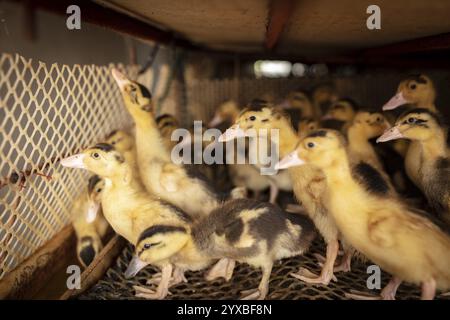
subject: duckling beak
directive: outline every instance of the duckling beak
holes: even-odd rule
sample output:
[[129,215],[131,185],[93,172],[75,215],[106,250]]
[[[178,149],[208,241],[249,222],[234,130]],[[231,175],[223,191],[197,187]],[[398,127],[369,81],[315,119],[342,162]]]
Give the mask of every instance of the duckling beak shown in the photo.
[[404,104],[408,103],[408,102],[404,97],[402,93],[403,92],[399,92],[388,101],[382,108],[382,110],[386,111],[387,110],[391,110],[395,109],[400,106]]
[[118,69],[113,68],[111,72],[113,77],[121,90],[128,84],[130,83],[130,81],[124,74],[117,70]]
[[297,151],[293,151],[282,159],[281,161],[276,164],[275,165],[275,170],[286,169],[290,167],[298,166],[306,164],[305,163],[305,161],[298,157],[298,155]]
[[224,120],[221,115],[217,113],[218,114],[215,114],[214,118],[208,123],[208,127],[214,127],[218,125],[224,121]]
[[219,142],[226,142],[235,139],[245,137],[245,131],[239,127],[239,125],[235,127],[236,128],[231,127],[226,130],[218,139]]
[[97,216],[97,214],[100,208],[100,203],[96,202],[97,201],[90,200],[86,217],[86,221],[87,223],[91,223],[94,222]]
[[138,272],[149,264],[149,263],[142,261],[138,256],[134,256],[127,268],[127,269],[125,272],[125,278],[128,279],[134,277]]
[[394,126],[383,133],[376,141],[377,143],[390,141],[391,140],[399,139],[404,137],[404,135],[402,134],[397,126]]
[[84,154],[78,154],[62,159],[60,162],[62,166],[72,168],[87,169],[86,166],[83,161],[85,156]]

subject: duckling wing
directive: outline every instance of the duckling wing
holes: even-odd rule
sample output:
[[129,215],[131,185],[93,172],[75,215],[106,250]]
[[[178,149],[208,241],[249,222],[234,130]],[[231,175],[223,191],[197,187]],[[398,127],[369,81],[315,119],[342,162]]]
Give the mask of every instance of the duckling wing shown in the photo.
[[395,238],[391,235],[395,234],[396,226],[398,222],[396,218],[388,214],[377,213],[379,214],[373,216],[369,218],[368,225],[368,235],[371,241],[373,241],[376,245],[387,248],[392,247],[395,243]]

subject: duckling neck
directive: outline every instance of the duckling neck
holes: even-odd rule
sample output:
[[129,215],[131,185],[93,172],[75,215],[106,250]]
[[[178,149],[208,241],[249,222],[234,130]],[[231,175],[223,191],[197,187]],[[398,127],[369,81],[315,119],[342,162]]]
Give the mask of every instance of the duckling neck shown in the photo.
[[421,143],[423,150],[423,155],[425,162],[428,162],[435,159],[439,157],[446,157],[447,155],[446,134],[441,130],[437,131],[432,137],[428,138],[427,140],[421,141]]
[[335,151],[335,157],[333,161],[330,165],[323,169],[323,171],[325,174],[329,183],[335,185],[344,185],[353,181],[353,176],[352,178],[351,170],[347,155],[345,149]]
[[372,158],[376,158],[376,154],[373,148],[368,139],[360,129],[353,126],[351,126],[348,131],[349,150],[353,154],[360,156],[362,159],[367,157]]
[[136,144],[137,154],[140,162],[147,162],[151,159],[158,158],[162,159],[166,161],[170,161],[169,151],[165,147],[155,121],[152,115],[148,115],[147,117],[135,117],[136,127]]

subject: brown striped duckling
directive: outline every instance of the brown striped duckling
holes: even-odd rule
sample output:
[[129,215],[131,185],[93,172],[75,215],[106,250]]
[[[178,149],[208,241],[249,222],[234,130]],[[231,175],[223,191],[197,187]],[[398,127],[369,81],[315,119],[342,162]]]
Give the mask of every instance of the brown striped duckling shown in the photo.
[[352,246],[386,271],[394,276],[384,293],[384,297],[393,297],[399,284],[404,281],[422,285],[422,299],[434,299],[436,289],[443,290],[450,288],[450,237],[434,224],[425,216],[417,214],[416,210],[409,207],[398,198],[387,196],[387,184],[374,168],[366,164],[361,168],[352,168],[346,149],[346,143],[341,134],[333,130],[321,130],[312,134],[301,141],[295,151],[280,162],[285,166],[301,166],[312,162],[323,170],[328,188],[328,202],[329,210],[345,240]]
[[[409,139],[419,144],[421,152],[420,162],[417,165],[417,172],[414,172],[410,177],[424,193],[430,205],[442,220],[446,221],[450,226],[450,160],[446,141],[447,133],[447,128],[443,123],[441,118],[436,114],[424,108],[418,108],[407,111],[398,118],[394,126],[385,132],[377,141],[382,142],[398,139]],[[409,149],[405,161],[405,165],[409,176],[412,172],[413,168],[409,167],[409,157],[417,158],[415,154],[411,155]]]
[[[128,272],[131,275],[135,274],[147,264],[152,263],[158,263],[161,256],[170,256],[170,264],[179,264],[183,261],[196,260],[200,257],[208,257],[213,260],[225,257],[262,269],[263,275],[258,288],[242,292],[244,299],[264,299],[268,293],[270,276],[273,264],[277,260],[302,254],[308,249],[315,235],[314,225],[305,217],[286,213],[276,206],[271,204],[249,199],[233,199],[213,210],[209,216],[203,218],[193,225],[191,229],[164,225],[153,226],[141,234],[136,246],[134,262],[130,264]],[[180,250],[173,250],[170,254],[169,245],[174,242],[179,243],[184,242],[184,247]],[[171,267],[163,268],[163,277],[167,283],[170,276]],[[140,296],[145,298],[153,296],[150,290],[148,296],[144,291]],[[181,267],[189,268],[189,265],[185,264]]]

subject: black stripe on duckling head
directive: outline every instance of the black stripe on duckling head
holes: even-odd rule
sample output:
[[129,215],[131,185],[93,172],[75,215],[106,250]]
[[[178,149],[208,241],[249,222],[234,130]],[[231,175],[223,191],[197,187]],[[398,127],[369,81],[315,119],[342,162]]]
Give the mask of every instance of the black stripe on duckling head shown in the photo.
[[339,99],[336,103],[338,106],[340,102],[344,102],[347,103],[352,106],[353,110],[357,110],[359,109],[359,105],[356,101],[351,98],[347,97],[346,97]]
[[411,74],[407,76],[405,80],[412,80],[420,84],[426,84],[428,82],[427,79],[420,74]]
[[150,92],[145,86],[139,83],[137,83],[137,84],[141,91],[143,97],[150,99],[152,98],[152,94]]
[[363,184],[367,191],[379,195],[383,195],[387,194],[389,190],[389,186],[385,180],[377,170],[370,165],[364,162],[361,162],[355,166],[354,169],[355,178],[361,183]]
[[91,194],[93,192],[94,188],[96,185],[101,179],[98,175],[94,175],[90,177],[88,181],[88,193]]
[[325,130],[317,130],[315,131],[314,131],[307,135],[308,138],[321,137],[326,137],[327,133],[327,131]]
[[267,101],[262,99],[253,99],[248,105],[247,111],[261,111],[264,107],[268,107],[269,105]]
[[[435,120],[438,125],[442,127],[447,127],[447,126],[444,119],[440,114],[436,113],[424,108],[415,108],[408,110],[400,115],[398,119],[405,117],[409,114],[414,114],[412,113],[421,114],[428,114],[431,118]],[[429,126],[425,125],[424,124],[428,121],[420,119],[416,119],[415,124],[420,125],[427,127]]]
[[185,233],[187,232],[185,228],[184,227],[167,225],[155,225],[153,226],[148,228],[141,233],[138,239],[137,243],[138,243],[145,239],[153,236],[156,234],[162,234],[176,232],[180,232]]
[[87,245],[83,246],[79,253],[79,258],[85,266],[88,266],[94,259],[96,255],[96,252],[93,246],[93,241],[92,237],[88,236],[87,236],[80,238],[80,241],[82,245],[88,243]]
[[105,152],[109,152],[115,150],[115,149],[111,144],[105,143],[98,143],[92,148],[96,148],[101,150]]
[[334,119],[328,119],[321,121],[321,126],[328,129],[331,129],[340,131],[343,127],[345,123],[345,121]]

